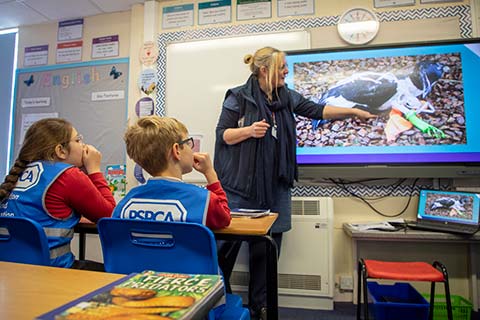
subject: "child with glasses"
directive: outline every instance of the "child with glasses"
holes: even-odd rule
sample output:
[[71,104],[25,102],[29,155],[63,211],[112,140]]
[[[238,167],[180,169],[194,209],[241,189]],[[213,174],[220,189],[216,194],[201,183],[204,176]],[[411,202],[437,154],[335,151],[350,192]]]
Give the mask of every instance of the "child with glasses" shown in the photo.
[[36,121],[27,131],[17,159],[0,187],[0,216],[17,216],[29,218],[39,223],[45,230],[50,248],[51,266],[85,269],[103,271],[103,265],[92,261],[77,261],[70,249],[70,243],[74,234],[73,229],[80,219],[82,215],[94,222],[103,217],[109,217],[115,206],[115,201],[108,185],[101,171],[101,154],[94,146],[83,144],[83,138],[69,122],[63,119],[55,118],[49,118]]
[[[226,227],[231,223],[230,211],[225,193],[219,181],[208,153],[193,152],[194,142],[192,138],[188,136],[188,131],[184,124],[174,118],[154,116],[141,117],[133,126],[129,126],[124,137],[128,156],[150,174],[151,178],[144,184],[131,189],[114,210],[112,217],[130,219],[137,219],[167,221],[177,221],[199,223],[213,229]],[[203,174],[207,181],[206,189],[195,185],[183,182],[182,175],[189,173],[194,169]]]

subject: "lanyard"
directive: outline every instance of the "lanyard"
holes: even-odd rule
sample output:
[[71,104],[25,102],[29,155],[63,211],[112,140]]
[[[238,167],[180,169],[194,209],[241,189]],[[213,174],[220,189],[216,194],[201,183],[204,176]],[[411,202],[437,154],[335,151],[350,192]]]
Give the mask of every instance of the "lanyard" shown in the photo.
[[277,127],[277,123],[275,117],[275,112],[272,111],[271,114],[272,114],[273,126],[271,132],[272,136],[276,139],[277,139],[277,132],[278,128]]

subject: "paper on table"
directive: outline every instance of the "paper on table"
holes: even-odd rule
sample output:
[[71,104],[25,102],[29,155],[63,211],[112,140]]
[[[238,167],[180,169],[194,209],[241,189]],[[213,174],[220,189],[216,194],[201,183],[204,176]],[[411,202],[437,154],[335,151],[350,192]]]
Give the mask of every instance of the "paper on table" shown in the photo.
[[378,221],[380,222],[376,222],[356,223],[349,223],[352,228],[352,229],[360,231],[373,230],[384,230],[389,231],[389,230],[393,231],[397,229],[396,228],[386,221]]
[[234,217],[244,217],[257,218],[271,214],[269,209],[252,209],[238,208],[234,208],[232,209],[231,210],[231,216]]

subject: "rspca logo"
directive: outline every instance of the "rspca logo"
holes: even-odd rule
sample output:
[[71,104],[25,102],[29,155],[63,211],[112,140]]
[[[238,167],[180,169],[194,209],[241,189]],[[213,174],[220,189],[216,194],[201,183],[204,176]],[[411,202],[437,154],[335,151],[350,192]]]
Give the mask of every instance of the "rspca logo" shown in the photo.
[[187,216],[187,211],[179,200],[165,200],[143,199],[137,199],[133,198],[128,201],[121,213],[121,217],[127,219],[155,220],[156,221],[175,221],[186,222]]
[[42,163],[38,162],[34,162],[36,163],[31,164],[23,171],[18,180],[15,187],[15,191],[25,191],[37,185],[40,179],[40,177],[44,170]]

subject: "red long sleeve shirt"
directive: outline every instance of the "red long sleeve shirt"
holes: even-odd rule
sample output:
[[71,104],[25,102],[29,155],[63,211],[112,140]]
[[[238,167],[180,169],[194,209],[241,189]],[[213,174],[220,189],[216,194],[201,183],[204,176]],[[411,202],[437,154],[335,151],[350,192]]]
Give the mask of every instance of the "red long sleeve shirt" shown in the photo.
[[77,167],[73,167],[68,169],[57,178],[52,184],[48,190],[45,199],[45,207],[52,216],[60,218],[64,218],[70,215],[73,210],[92,221],[95,222],[103,217],[110,217],[116,204],[111,191],[102,173],[99,172],[87,175]]
[[210,193],[210,197],[206,221],[206,226],[212,229],[217,229],[221,228],[226,227],[230,224],[231,218],[230,213],[230,209],[228,205],[228,201],[225,193],[219,181],[206,186]]

